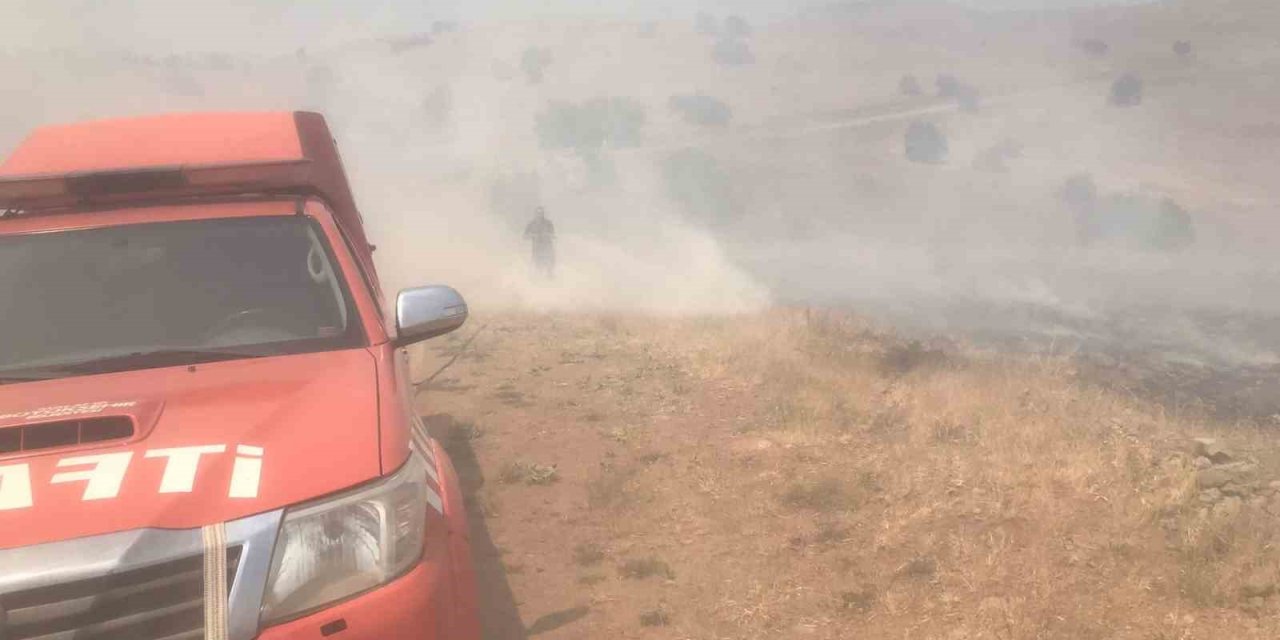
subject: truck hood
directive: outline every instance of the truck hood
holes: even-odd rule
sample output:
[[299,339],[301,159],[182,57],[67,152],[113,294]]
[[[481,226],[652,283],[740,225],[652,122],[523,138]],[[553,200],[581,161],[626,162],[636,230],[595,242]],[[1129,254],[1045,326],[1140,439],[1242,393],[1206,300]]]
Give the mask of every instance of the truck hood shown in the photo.
[[0,431],[49,422],[128,415],[134,423],[134,434],[116,440],[0,455],[0,549],[140,528],[192,528],[286,507],[347,488],[380,475],[376,365],[368,350],[356,350],[292,355],[80,377],[0,386]]

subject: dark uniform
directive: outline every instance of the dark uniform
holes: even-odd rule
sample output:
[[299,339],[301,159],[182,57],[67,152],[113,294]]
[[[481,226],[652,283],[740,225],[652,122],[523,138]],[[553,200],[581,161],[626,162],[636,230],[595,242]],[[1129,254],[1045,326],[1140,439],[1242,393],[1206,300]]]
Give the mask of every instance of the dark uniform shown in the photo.
[[550,278],[554,276],[555,260],[554,244],[555,234],[554,226],[546,216],[543,208],[538,207],[535,218],[525,227],[524,238],[531,241],[533,263],[536,270],[545,277]]

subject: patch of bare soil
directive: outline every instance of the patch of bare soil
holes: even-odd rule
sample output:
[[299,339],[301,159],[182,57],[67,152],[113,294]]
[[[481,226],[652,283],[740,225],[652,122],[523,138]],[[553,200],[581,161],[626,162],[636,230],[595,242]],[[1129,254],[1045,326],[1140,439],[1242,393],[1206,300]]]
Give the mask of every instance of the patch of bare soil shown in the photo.
[[421,377],[435,371],[482,325],[485,331],[418,398],[423,415],[453,453],[469,500],[489,638],[1267,638],[1280,636],[1279,498],[1270,483],[1280,476],[1280,457],[1261,432],[1222,429],[1102,388],[1081,386],[1069,359],[1013,359],[901,342],[846,316],[779,311],[757,316],[670,320],[599,316],[478,314],[460,335],[429,344],[414,362]]

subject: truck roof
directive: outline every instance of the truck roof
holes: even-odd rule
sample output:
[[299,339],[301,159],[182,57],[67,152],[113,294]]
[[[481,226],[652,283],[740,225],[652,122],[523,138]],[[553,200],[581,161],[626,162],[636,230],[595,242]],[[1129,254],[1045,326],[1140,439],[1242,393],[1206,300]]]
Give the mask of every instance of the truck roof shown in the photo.
[[326,202],[367,268],[373,269],[369,244],[335,142],[322,115],[310,112],[236,112],[168,114],[47,126],[34,130],[0,167],[0,210],[33,216],[45,212],[67,212],[90,207],[175,203],[213,197],[292,194],[319,197]]
[[62,174],[188,165],[239,164],[287,161],[304,158],[294,114],[287,112],[261,113],[206,113],[176,114],[104,120],[41,127],[32,132],[0,167],[0,176],[11,177],[32,174]]

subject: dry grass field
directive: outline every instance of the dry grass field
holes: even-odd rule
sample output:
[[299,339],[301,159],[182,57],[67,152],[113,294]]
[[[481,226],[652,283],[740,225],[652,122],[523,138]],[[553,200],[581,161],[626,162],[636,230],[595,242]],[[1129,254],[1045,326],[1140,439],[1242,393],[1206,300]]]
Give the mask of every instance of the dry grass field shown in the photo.
[[1280,469],[1269,435],[1250,426],[1213,424],[1099,388],[1077,374],[1070,359],[1014,359],[957,345],[906,343],[853,317],[800,310],[777,310],[747,317],[669,319],[610,316],[478,314],[461,335],[433,344],[415,360],[420,380],[461,350],[458,360],[421,390],[420,409],[452,451],[472,503],[476,557],[483,575],[488,638],[1135,638],[1273,638],[1280,634],[1280,600],[1272,596],[1280,575],[1280,497],[1270,485]]

